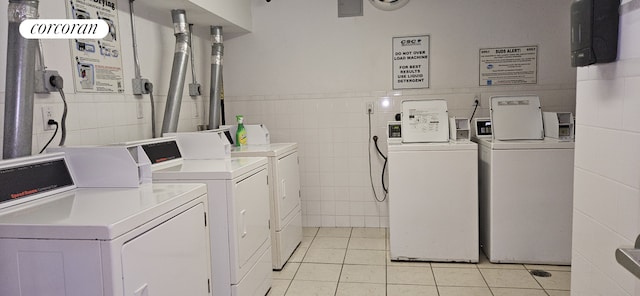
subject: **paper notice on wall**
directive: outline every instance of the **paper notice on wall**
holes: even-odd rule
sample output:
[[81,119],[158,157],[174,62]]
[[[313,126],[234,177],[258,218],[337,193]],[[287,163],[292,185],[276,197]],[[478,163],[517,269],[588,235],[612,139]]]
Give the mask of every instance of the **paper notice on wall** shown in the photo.
[[480,86],[507,85],[537,84],[537,46],[525,46],[523,47],[512,47],[490,48],[480,49],[480,61],[479,82]]
[[123,74],[118,19],[117,1],[72,0],[67,2],[67,18],[72,19],[103,19],[109,26],[109,33],[102,39],[78,39],[70,40],[71,53],[73,65],[75,92],[120,93],[124,92]]
[[396,37],[393,38],[393,89],[429,88],[429,61],[430,55],[429,51],[430,45],[430,35],[422,35],[424,36]]

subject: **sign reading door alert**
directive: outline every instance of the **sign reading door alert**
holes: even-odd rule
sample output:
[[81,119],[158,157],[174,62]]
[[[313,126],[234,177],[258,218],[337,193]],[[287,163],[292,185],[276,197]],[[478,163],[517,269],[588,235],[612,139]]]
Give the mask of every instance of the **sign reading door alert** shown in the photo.
[[393,37],[393,89],[429,88],[430,35],[422,35],[420,36],[398,37]]
[[75,64],[73,67],[75,92],[110,93],[124,93],[123,75],[120,39],[118,27],[118,12],[115,1],[67,0],[67,18],[84,20],[91,19],[98,19],[107,23],[109,30],[105,37],[101,39],[74,39],[70,40],[72,60]]

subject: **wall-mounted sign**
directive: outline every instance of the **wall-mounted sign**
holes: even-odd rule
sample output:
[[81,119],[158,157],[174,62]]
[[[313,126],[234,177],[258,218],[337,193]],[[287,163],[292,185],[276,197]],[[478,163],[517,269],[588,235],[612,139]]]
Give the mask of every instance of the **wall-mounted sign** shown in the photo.
[[76,39],[70,40],[74,77],[75,92],[124,93],[122,62],[119,29],[118,12],[115,1],[67,0],[67,18],[72,19],[102,19],[109,25],[109,31],[103,39]]
[[523,47],[512,47],[488,48],[480,49],[479,60],[479,82],[480,86],[504,85],[537,84],[537,46],[525,46]]
[[423,35],[421,36],[397,37],[393,37],[393,89],[429,88],[430,35]]

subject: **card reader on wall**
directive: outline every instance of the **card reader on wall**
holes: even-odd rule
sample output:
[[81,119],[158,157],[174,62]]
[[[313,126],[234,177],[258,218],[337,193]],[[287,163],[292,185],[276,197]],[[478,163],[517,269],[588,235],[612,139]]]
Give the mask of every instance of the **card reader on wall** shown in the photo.
[[573,0],[571,7],[571,59],[572,67],[578,67],[585,66],[597,63],[607,63],[615,61],[617,57],[620,0]]

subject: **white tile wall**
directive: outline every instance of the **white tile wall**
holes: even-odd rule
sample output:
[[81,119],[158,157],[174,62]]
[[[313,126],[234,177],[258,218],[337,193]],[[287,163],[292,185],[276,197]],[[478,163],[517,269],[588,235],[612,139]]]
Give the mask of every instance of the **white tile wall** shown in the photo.
[[594,295],[640,295],[640,281],[619,265],[613,256],[617,247],[631,247],[640,233],[640,152],[640,133],[638,115],[640,111],[640,44],[636,35],[640,30],[640,9],[621,15],[619,60],[614,63],[579,68],[577,76],[577,115],[574,197],[574,212],[572,284],[571,296]]
[[[470,117],[474,98],[478,94],[482,103],[475,116],[488,116],[488,98],[493,95],[534,93],[540,96],[545,111],[575,111],[575,90],[573,85],[535,86],[492,88],[490,92],[482,88],[414,90],[402,91],[373,91],[369,93],[335,93],[300,95],[266,96],[229,96],[225,97],[226,118],[233,123],[237,114],[243,114],[246,123],[265,123],[271,134],[271,142],[295,142],[299,143],[303,218],[304,226],[313,226],[388,227],[388,209],[386,201],[378,204],[374,198],[369,173],[369,118],[365,111],[366,102],[374,102],[374,113],[371,117],[372,135],[378,135],[380,148],[386,155],[386,123],[393,120],[396,113],[400,112],[402,99],[447,98],[450,116]],[[383,198],[380,176],[383,162],[371,145],[372,180],[379,199]],[[387,99],[392,103],[387,107],[383,107],[382,102]]]

